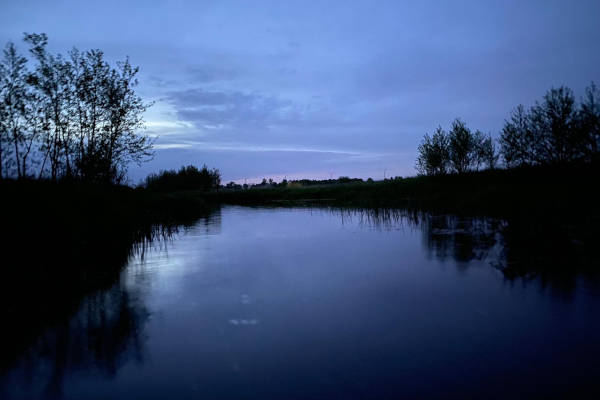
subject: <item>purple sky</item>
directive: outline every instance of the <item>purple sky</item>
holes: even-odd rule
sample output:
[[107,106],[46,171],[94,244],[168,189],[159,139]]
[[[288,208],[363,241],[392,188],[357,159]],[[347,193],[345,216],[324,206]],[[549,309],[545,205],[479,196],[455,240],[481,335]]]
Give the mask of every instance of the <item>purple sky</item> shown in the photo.
[[48,33],[51,50],[63,52],[76,45],[80,49],[101,48],[111,61],[127,56],[141,68],[139,94],[155,103],[146,116],[149,134],[158,135],[156,157],[148,164],[130,169],[131,181],[138,182],[146,173],[190,163],[220,168],[224,180],[253,181],[262,178],[351,176],[380,178],[386,176],[413,175],[416,149],[422,135],[440,125],[447,128],[455,117],[462,117],[470,127],[497,135],[508,112],[519,103],[530,105],[552,86],[569,85],[579,97],[591,80],[600,83],[600,1],[344,1],[109,1],[20,1],[2,2],[0,17],[0,40],[20,42],[23,31]]

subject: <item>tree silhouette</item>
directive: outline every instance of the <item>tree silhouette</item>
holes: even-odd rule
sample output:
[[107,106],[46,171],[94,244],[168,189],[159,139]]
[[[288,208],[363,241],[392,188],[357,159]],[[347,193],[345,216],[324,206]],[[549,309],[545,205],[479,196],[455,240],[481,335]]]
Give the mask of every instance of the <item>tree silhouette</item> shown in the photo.
[[462,120],[457,118],[453,121],[451,130],[448,135],[449,145],[450,163],[454,171],[458,173],[463,173],[467,171],[471,168],[472,163],[476,161],[476,144],[474,136]]
[[28,168],[38,167],[37,178],[49,178],[53,180],[64,178],[95,182],[122,182],[129,163],[134,162],[139,163],[152,157],[152,142],[148,136],[139,133],[144,127],[143,114],[149,106],[135,93],[137,68],[132,66],[128,59],[117,63],[114,67],[104,60],[104,56],[101,50],[80,51],[74,48],[66,57],[49,53],[47,49],[48,40],[46,34],[25,34],[24,40],[29,46],[29,52],[35,65],[32,69],[28,69],[28,58],[18,54],[12,42],[7,44],[0,67],[0,177],[13,176],[20,178],[29,176]]
[[417,171],[422,174],[431,175],[438,175],[446,173],[450,157],[449,153],[448,138],[447,133],[439,126],[431,137],[426,134],[418,148],[418,156],[416,166]]
[[576,104],[572,90],[566,87],[553,88],[546,93],[541,102],[537,102],[527,111],[523,105],[518,105],[504,122],[500,136],[497,141],[499,149],[497,150],[493,138],[477,130],[473,134],[461,119],[455,119],[448,134],[440,126],[432,138],[426,134],[418,148],[416,168],[419,173],[430,175],[442,174],[446,172],[446,164],[452,172],[461,173],[484,166],[489,169],[495,168],[501,155],[505,167],[511,168],[529,165],[560,164],[577,161],[590,162],[597,159],[600,151],[600,92],[593,82],[586,89],[585,95],[580,104]]

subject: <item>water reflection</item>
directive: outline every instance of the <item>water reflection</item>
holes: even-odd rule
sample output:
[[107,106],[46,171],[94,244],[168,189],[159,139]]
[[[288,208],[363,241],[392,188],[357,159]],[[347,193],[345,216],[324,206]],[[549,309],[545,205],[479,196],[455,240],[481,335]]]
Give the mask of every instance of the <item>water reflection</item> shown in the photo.
[[473,260],[481,260],[486,258],[492,249],[498,242],[506,223],[498,220],[483,218],[462,218],[454,216],[425,214],[420,218],[419,222],[423,238],[423,242],[427,249],[429,255],[443,261],[451,259],[456,261],[459,265],[468,263]]
[[105,378],[113,378],[121,366],[130,361],[141,363],[144,358],[144,326],[149,315],[141,297],[118,284],[109,289],[92,294],[84,299],[75,315],[57,323],[47,329],[27,350],[4,378],[4,383],[11,386],[11,396],[21,397],[14,389],[27,388],[22,394],[22,398],[60,398],[63,391],[63,384],[67,376],[75,373],[101,376]]
[[526,218],[503,219],[484,217],[470,217],[396,209],[343,209],[333,208],[328,211],[340,216],[343,221],[386,230],[407,228],[421,231],[423,245],[429,257],[442,262],[454,262],[458,269],[468,268],[471,262],[484,260],[490,265],[501,270],[507,281],[535,282],[540,284],[542,288],[549,287],[561,294],[568,297],[576,288],[580,278],[584,278],[585,283],[596,286],[598,271],[597,257],[591,250],[594,241],[586,229],[574,229],[572,225],[549,218],[543,221]]
[[[4,368],[0,380],[0,397],[12,398],[258,398],[344,398],[453,397],[508,397],[515,394],[570,393],[569,381],[577,379],[583,389],[593,388],[600,349],[593,338],[600,328],[591,317],[600,297],[586,243],[555,225],[542,226],[492,218],[474,218],[390,209],[257,209],[229,207],[181,226],[156,226],[118,252],[88,254],[91,262],[114,262],[110,270],[120,272],[62,297],[55,287],[20,305],[24,319],[9,318],[1,344]],[[531,389],[549,381],[563,386]],[[546,296],[539,288],[549,288],[560,296]],[[80,273],[68,283],[82,282]],[[86,293],[73,300],[74,292]]]
[[[206,232],[219,231],[220,209],[216,208],[209,213],[180,225],[155,225],[140,230],[127,241],[116,243],[110,240],[98,240],[73,254],[67,249],[59,249],[54,253],[46,253],[44,263],[37,256],[21,259],[20,270],[34,272],[28,279],[23,275],[13,275],[12,287],[3,287],[4,325],[0,338],[0,398],[62,398],[64,381],[71,375],[88,375],[112,380],[123,365],[131,362],[142,364],[145,357],[145,326],[150,316],[143,293],[138,286],[127,284],[126,274],[120,270],[132,259],[144,260],[148,252],[165,252],[179,235],[196,226],[206,226]],[[57,268],[56,276],[40,276],[40,264]],[[31,290],[32,296],[17,296],[24,290]],[[87,264],[86,270],[78,267],[83,263]]]

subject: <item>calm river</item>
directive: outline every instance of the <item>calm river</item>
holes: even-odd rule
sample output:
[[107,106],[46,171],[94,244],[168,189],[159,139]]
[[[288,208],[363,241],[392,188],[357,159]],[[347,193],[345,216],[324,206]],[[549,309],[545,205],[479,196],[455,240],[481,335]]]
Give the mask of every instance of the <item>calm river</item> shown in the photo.
[[600,392],[600,285],[593,275],[576,272],[566,256],[560,263],[565,273],[552,274],[526,269],[541,247],[511,249],[505,221],[473,220],[431,215],[410,216],[399,212],[366,213],[323,209],[227,207],[132,256],[112,289],[90,294],[64,322],[48,328],[12,366],[0,376],[0,396],[11,399],[59,398],[72,399],[340,399],[573,397]]

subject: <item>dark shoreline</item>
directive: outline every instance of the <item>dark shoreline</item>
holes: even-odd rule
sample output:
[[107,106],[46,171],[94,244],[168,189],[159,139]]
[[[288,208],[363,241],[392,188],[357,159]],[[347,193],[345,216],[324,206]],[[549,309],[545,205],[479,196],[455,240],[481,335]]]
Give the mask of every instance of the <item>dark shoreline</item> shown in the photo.
[[209,213],[213,207],[198,197],[159,195],[124,187],[29,181],[15,181],[5,180],[0,182],[4,212],[0,239],[3,261],[3,278],[0,282],[0,295],[5,327],[0,338],[2,356],[0,366],[0,372],[49,326],[63,323],[77,308],[86,295],[109,288],[118,280],[119,274],[131,255],[154,242],[164,240],[181,225],[192,224]]
[[315,201],[340,206],[374,208],[380,207],[393,208],[403,208],[477,216],[496,216],[503,217],[527,214],[543,215],[549,213],[596,218],[600,217],[600,193],[598,182],[600,178],[600,163],[588,164],[575,164],[560,166],[540,166],[507,170],[503,169],[479,171],[439,176],[424,176],[390,179],[383,181],[348,183],[294,187],[256,187],[245,190],[234,190],[222,189],[208,194],[207,199],[223,204],[254,205],[278,202]]

